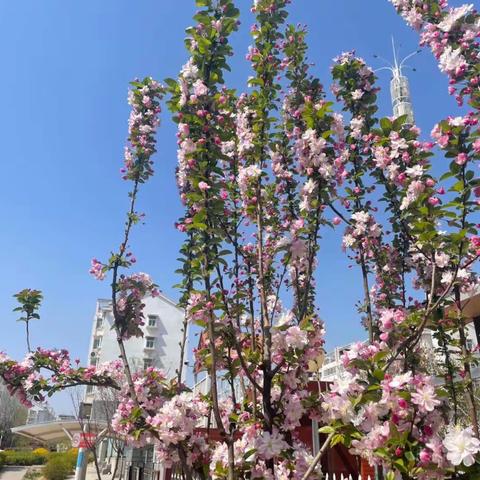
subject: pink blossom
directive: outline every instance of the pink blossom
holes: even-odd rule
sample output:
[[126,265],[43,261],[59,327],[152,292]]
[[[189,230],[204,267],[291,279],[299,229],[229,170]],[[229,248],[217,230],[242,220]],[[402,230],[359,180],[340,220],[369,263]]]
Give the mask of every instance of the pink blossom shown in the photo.
[[194,94],[198,97],[206,95],[208,93],[208,89],[202,80],[198,79],[193,83]]
[[209,184],[203,181],[200,181],[198,185],[199,189],[203,191],[209,190],[211,188]]
[[425,411],[432,412],[436,406],[438,406],[441,402],[437,398],[434,387],[431,385],[427,384],[417,388],[417,392],[412,393],[412,402]]
[[457,164],[463,166],[468,160],[468,155],[465,153],[459,153],[456,158],[455,161]]
[[306,332],[302,330],[297,326],[292,326],[287,329],[285,336],[286,345],[291,348],[300,349],[304,347],[307,342],[307,336]]
[[472,145],[476,155],[480,154],[480,138],[479,138],[475,140]]
[[255,448],[257,449],[257,453],[259,457],[265,460],[268,460],[273,458],[279,456],[284,449],[288,448],[288,445],[278,431],[271,433],[264,431],[257,439],[255,443]]
[[455,467],[463,464],[468,467],[475,463],[475,456],[480,450],[480,440],[474,437],[472,426],[465,429],[455,426],[449,430],[443,442],[444,445],[447,450],[447,458]]
[[93,258],[91,262],[91,269],[90,267],[89,273],[94,276],[97,280],[104,280],[106,274],[104,270],[104,266],[100,261],[95,258]]

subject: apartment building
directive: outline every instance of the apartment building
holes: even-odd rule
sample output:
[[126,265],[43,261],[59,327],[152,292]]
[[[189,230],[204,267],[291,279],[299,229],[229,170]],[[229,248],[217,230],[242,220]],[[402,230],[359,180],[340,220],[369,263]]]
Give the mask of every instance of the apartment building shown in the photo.
[[[128,339],[125,343],[127,357],[132,371],[140,371],[151,366],[164,370],[168,377],[173,377],[179,365],[180,343],[183,337],[182,331],[184,318],[184,311],[165,295],[161,294],[157,297],[147,297],[143,299],[145,306],[144,311],[145,323],[142,327],[143,337]],[[111,299],[98,299],[93,320],[88,357],[88,363],[93,366],[119,359],[120,353],[113,324],[114,320]],[[117,475],[129,479],[144,479],[163,478],[164,466],[156,462],[153,446],[144,448],[124,448]],[[111,399],[106,400],[102,393],[91,387],[87,387],[83,405],[85,415],[92,421],[107,422],[112,419],[105,418],[105,411],[115,411],[115,405],[106,405],[115,401]],[[106,471],[110,471],[117,455],[112,440],[107,438],[98,445],[97,450],[99,461]]]

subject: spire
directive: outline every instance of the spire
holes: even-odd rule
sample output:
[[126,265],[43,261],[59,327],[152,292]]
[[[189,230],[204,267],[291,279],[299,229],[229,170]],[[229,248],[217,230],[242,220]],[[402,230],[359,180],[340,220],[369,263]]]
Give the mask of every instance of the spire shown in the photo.
[[390,83],[390,89],[393,112],[393,117],[396,118],[403,115],[406,115],[406,125],[414,125],[414,116],[408,79],[403,73],[402,69],[410,67],[404,63],[415,55],[421,51],[417,50],[404,57],[403,59],[399,61],[396,46],[392,35],[393,64],[382,58],[375,55],[376,58],[379,58],[385,62],[388,66],[377,69],[377,71],[384,70],[388,70],[391,72],[392,76]]

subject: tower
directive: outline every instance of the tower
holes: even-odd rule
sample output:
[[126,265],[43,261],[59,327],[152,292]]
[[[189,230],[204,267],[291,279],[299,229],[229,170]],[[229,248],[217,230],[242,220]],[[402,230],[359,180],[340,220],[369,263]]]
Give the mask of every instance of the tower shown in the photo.
[[396,118],[403,115],[407,115],[405,124],[414,125],[414,116],[410,93],[408,78],[402,74],[400,69],[394,70],[390,84],[390,88],[393,111],[393,116]]
[[390,89],[393,112],[393,117],[396,118],[406,114],[405,126],[412,126],[414,123],[414,116],[411,98],[408,78],[403,73],[403,69],[409,67],[405,63],[406,61],[421,51],[417,50],[404,57],[401,61],[398,61],[396,48],[392,36],[392,44],[394,61],[393,65],[389,62],[383,59],[388,65],[380,68],[376,71],[387,70],[391,71],[392,77],[390,83]]

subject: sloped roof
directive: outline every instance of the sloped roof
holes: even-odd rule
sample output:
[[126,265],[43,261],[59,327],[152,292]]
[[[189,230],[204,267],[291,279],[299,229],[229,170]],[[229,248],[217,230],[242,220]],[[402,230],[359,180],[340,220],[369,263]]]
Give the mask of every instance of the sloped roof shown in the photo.
[[[158,297],[158,298],[162,299],[165,303],[167,303],[173,306],[179,310],[180,312],[184,313],[184,309],[180,307],[177,303],[166,295],[161,291],[160,290]],[[102,303],[111,307],[112,300],[108,298],[99,298],[98,297],[97,302]]]
[[[11,428],[12,433],[17,434],[42,443],[61,441],[67,439],[72,440],[72,436],[83,431],[82,426],[78,421],[74,420],[63,421],[59,420],[50,422],[29,424]],[[97,431],[98,432],[107,426],[103,423],[96,423],[94,424],[89,424],[90,430]]]

